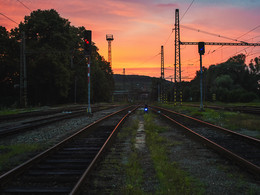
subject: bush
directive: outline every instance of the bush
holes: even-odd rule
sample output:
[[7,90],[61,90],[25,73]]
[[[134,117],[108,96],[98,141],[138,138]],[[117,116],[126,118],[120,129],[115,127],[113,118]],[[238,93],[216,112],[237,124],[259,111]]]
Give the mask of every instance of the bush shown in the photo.
[[228,97],[229,102],[239,102],[241,98],[241,95],[245,93],[246,93],[248,92],[241,88],[237,89],[235,89],[229,92]]
[[241,102],[250,102],[258,98],[256,94],[252,92],[248,92],[241,94],[240,99]]

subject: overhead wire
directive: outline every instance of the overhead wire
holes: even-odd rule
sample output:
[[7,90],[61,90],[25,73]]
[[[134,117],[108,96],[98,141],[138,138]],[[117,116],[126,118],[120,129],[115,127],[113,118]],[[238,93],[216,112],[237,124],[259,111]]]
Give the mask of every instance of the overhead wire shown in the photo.
[[165,46],[166,45],[170,38],[173,33],[173,30],[175,29],[173,29],[170,34],[166,40],[163,45]]
[[142,65],[150,61],[162,53],[159,53],[153,56],[141,63],[138,65]]
[[[243,34],[236,39],[238,39],[246,35],[260,27],[260,25],[257,25],[257,26],[247,32]],[[246,50],[247,49],[251,47],[249,46],[245,48],[244,48],[241,50],[231,55],[232,56],[233,56],[245,50],[246,54],[247,53]],[[255,47],[253,48],[252,48],[251,52],[250,52],[247,54],[246,55],[247,57],[253,55],[249,53],[252,53]],[[246,42],[251,39],[253,39],[260,36],[256,36],[252,38],[250,38],[244,41]],[[213,51],[212,53],[223,47],[224,46],[222,46],[218,48]],[[229,57],[224,59],[227,60],[229,58],[231,57]],[[258,42],[260,42],[259,40]]]
[[31,13],[32,11],[32,10],[22,2],[20,0],[16,0],[22,5],[24,6],[22,7],[24,7],[30,11]]
[[246,33],[238,37],[237,39],[239,39],[244,36],[253,31],[260,27],[260,25],[259,25],[255,27]]
[[[246,57],[253,55],[257,53],[260,53],[258,52],[252,54],[253,50],[255,47],[253,47],[251,51],[247,53],[246,50],[247,49],[251,48],[250,47],[249,45],[248,47],[244,48],[239,51],[238,51],[235,53],[231,55],[232,57],[233,56],[240,53],[244,51],[246,52]],[[228,58],[224,58],[226,59],[221,61],[224,62],[225,62],[225,61],[230,58],[230,56]],[[258,42],[260,42],[259,40]]]
[[1,13],[0,14],[6,18],[14,23],[18,24],[19,25],[18,23],[7,16],[5,14]]
[[188,11],[192,5],[195,0],[192,0],[192,1],[188,7],[183,15],[180,20],[181,21]]
[[[0,13],[0,15],[4,16],[6,18],[12,22],[18,24],[19,26],[19,23],[18,23],[9,17],[2,13]],[[22,2],[19,0],[17,0],[21,5],[27,9],[32,12],[32,10]]]
[[[245,41],[241,41],[237,39],[239,39],[253,31],[260,27],[260,25],[258,25],[252,29],[245,33],[235,39],[224,36],[209,32],[200,30],[201,29],[197,29],[189,27],[188,27],[181,25],[183,27],[188,29],[193,30],[207,34],[208,34],[219,37],[227,39],[234,41],[240,42],[244,43],[242,42],[246,42],[251,39],[253,39],[251,38]],[[209,52],[206,54],[204,55],[209,55],[215,52],[221,48],[225,47],[223,46],[221,46],[211,52]],[[245,50],[250,47],[246,47],[248,48],[244,48],[238,52],[237,52],[231,56],[237,55],[236,54],[241,52]],[[196,59],[194,58],[194,59],[188,60],[186,61],[191,61]],[[255,38],[259,36],[257,36],[253,38]],[[246,55],[249,56],[249,54]]]
[[227,39],[238,42],[244,42],[242,41],[241,41],[237,39],[232,38],[218,34],[213,33],[198,29],[192,28],[193,27],[189,27],[182,25],[180,25],[181,27],[191,30],[199,32],[210,35],[222,38]]
[[[255,30],[260,27],[260,25],[259,25],[255,27],[246,33],[236,38],[236,39],[240,39],[242,37]],[[224,46],[221,46],[219,47],[212,52],[210,53],[213,53],[219,49],[223,47]],[[253,39],[251,38],[244,41],[245,42],[246,42],[251,39]],[[259,36],[257,36],[253,38],[255,38]]]

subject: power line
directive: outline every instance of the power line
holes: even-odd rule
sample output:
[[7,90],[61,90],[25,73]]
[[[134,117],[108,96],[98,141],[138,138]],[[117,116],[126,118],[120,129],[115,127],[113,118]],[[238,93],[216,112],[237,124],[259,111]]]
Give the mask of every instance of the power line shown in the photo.
[[6,18],[14,23],[18,24],[19,26],[19,24],[10,18],[5,15],[6,14],[1,13],[0,14]]
[[[235,39],[227,37],[220,35],[214,34],[216,33],[211,33],[206,31],[202,31],[202,30],[189,27],[188,27],[181,25],[183,27],[188,29],[193,30],[207,34],[208,34],[219,37],[232,40],[235,41],[243,43],[247,43],[244,41],[239,41],[238,39],[255,30],[260,27],[260,25],[257,26],[252,29],[246,33],[240,36]],[[212,53],[205,54],[208,55],[209,55],[215,52],[221,48],[223,48],[223,46],[221,46],[219,47],[211,52]],[[240,51],[235,53],[236,54],[231,55],[233,56],[242,51],[248,48],[248,47]],[[191,61],[197,59],[196,57],[195,59],[187,60],[185,61]],[[252,38],[248,39],[249,40]],[[255,36],[254,38],[256,38]]]
[[249,33],[255,30],[260,27],[260,25],[257,26],[246,33],[238,37],[237,39],[239,39]]
[[228,37],[221,35],[205,31],[198,29],[197,29],[190,27],[186,27],[188,26],[181,25],[181,27],[191,30],[199,32],[210,35],[222,38],[227,39],[238,42],[244,42],[242,41]]
[[[259,25],[255,27],[246,33],[236,38],[237,39],[238,39],[253,31],[260,27],[260,25]],[[223,48],[223,46],[220,46],[220,47],[214,50],[210,53],[207,54],[209,54],[213,53],[221,48]],[[254,37],[246,40],[244,41],[246,42],[250,40],[250,39],[254,39],[255,38],[259,36]]]
[[188,11],[192,5],[194,1],[195,0],[192,0],[192,1],[187,9],[183,15],[180,20],[181,21]]
[[170,38],[173,33],[173,30],[175,29],[173,29],[167,39],[163,45],[166,45]]
[[159,53],[151,57],[143,62],[137,65],[140,66],[150,61],[162,53]]
[[27,9],[31,12],[33,11],[27,6],[19,0],[16,0],[21,4]]

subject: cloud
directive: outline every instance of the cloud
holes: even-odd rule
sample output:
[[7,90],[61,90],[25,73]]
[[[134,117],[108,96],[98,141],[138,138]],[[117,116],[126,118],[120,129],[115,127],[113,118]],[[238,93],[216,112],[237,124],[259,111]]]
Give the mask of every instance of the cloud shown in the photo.
[[156,4],[157,7],[164,8],[177,8],[178,6],[178,4],[174,3],[163,3],[165,4],[159,3],[161,4]]
[[[141,65],[139,64],[160,52],[160,45],[164,44],[172,30],[174,23],[174,14],[175,8],[179,8],[181,18],[191,1],[171,0],[72,0],[64,0],[60,1],[46,0],[24,0],[23,2],[32,10],[43,9],[53,9],[57,10],[61,17],[68,19],[75,26],[83,26],[93,31],[93,40],[100,50],[100,54],[107,58],[107,42],[105,38],[106,34],[113,34],[115,39],[112,44],[112,58],[114,68],[120,68],[129,66],[160,67],[160,56],[147,63]],[[260,12],[260,0],[250,0],[246,1],[238,0],[232,0],[228,1],[224,0],[201,0],[194,2],[192,6],[182,20],[181,24],[213,33],[235,38],[247,32],[259,24]],[[23,20],[24,16],[30,14],[28,10],[22,6],[18,1],[10,0],[0,0],[0,8],[1,12],[14,20],[18,23]],[[181,28],[181,41],[222,41],[216,37],[203,34]],[[165,44],[165,66],[174,64],[174,34],[173,32],[166,46]],[[198,59],[197,47],[187,46],[183,46],[181,53],[183,62],[191,59]],[[9,30],[17,26],[17,24],[13,23],[0,15],[0,23]],[[208,64],[214,64],[222,55],[220,52],[215,52],[209,58]],[[256,36],[260,33],[260,28],[242,38],[245,39]],[[198,65],[194,65],[193,73]],[[183,68],[185,75],[185,64]],[[259,39],[254,39],[254,41],[259,41]],[[226,56],[223,52],[223,58]],[[216,49],[212,46],[212,50]]]

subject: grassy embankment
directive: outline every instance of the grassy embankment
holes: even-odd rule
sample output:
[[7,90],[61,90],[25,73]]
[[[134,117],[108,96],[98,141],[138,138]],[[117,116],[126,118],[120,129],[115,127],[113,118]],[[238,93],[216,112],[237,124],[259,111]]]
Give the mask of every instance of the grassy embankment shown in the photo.
[[203,112],[199,111],[199,107],[194,107],[188,106],[184,104],[183,106],[175,106],[168,104],[162,104],[164,105],[159,105],[166,108],[197,118],[211,123],[231,130],[238,131],[247,130],[250,136],[253,136],[259,139],[260,139],[260,116],[256,115],[249,114],[243,113],[226,111],[222,110],[217,110],[206,108],[205,108]]

